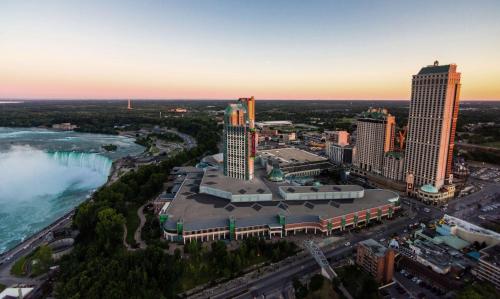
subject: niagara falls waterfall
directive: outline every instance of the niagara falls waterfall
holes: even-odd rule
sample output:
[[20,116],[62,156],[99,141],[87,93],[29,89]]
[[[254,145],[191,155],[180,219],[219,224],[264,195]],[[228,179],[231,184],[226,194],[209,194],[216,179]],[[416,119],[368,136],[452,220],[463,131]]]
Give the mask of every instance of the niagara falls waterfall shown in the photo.
[[112,165],[112,161],[108,158],[99,154],[93,153],[69,152],[66,151],[62,152],[56,152],[48,153],[49,156],[60,164],[69,167],[77,167],[90,169],[99,173],[107,175]]

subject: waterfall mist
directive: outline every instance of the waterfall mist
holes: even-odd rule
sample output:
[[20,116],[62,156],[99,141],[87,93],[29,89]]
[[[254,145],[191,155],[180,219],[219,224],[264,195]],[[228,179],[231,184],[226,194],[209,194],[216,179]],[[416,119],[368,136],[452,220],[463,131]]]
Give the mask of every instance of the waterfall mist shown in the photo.
[[0,253],[16,244],[23,239],[53,221],[54,217],[61,216],[84,199],[86,195],[106,182],[112,162],[109,158],[93,153],[63,152],[55,152],[49,153],[27,146],[14,146],[5,152],[0,152],[0,220]]

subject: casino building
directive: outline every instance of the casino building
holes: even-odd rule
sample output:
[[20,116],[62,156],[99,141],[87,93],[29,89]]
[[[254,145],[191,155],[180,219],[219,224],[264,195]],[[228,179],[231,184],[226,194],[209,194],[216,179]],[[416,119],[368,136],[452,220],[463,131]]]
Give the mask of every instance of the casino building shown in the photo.
[[[184,243],[191,241],[209,241],[222,239],[237,240],[252,236],[271,238],[279,238],[302,232],[329,235],[335,230],[343,230],[384,218],[390,218],[399,207],[399,197],[395,192],[379,189],[365,189],[356,185],[339,185],[297,186],[287,182],[284,178],[299,175],[313,176],[331,165],[326,159],[304,151],[292,148],[267,151],[257,155],[254,125],[255,101],[253,97],[241,99],[236,104],[230,104],[226,110],[224,130],[224,155],[222,171],[216,167],[207,167],[203,169],[191,167],[175,168],[172,175],[182,182],[172,199],[166,199],[160,211],[160,222],[163,229],[163,237],[169,240]],[[256,157],[262,160],[254,165]]]

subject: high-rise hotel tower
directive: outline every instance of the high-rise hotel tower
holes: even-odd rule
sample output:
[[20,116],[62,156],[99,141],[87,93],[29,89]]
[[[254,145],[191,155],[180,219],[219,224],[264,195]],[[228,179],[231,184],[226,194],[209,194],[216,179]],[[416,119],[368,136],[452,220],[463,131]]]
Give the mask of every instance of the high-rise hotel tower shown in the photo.
[[355,153],[354,165],[361,171],[381,173],[383,168],[383,162],[384,154],[393,150],[394,146],[395,128],[395,117],[390,114],[386,109],[378,108],[371,108],[367,111],[362,113],[357,122],[356,155]]
[[229,104],[225,111],[224,122],[224,175],[238,179],[247,180],[253,179],[254,175],[254,161],[256,153],[257,141],[257,134],[255,128],[255,100],[252,96],[251,98],[240,98],[237,103]]
[[419,73],[413,76],[408,125],[408,135],[406,145],[405,167],[407,174],[407,188],[410,193],[417,187],[421,186],[421,192],[427,194],[440,193],[443,186],[452,185],[452,165],[454,144],[456,125],[459,107],[460,85],[461,74],[457,72],[456,64],[440,65],[437,61],[432,65],[422,68]]

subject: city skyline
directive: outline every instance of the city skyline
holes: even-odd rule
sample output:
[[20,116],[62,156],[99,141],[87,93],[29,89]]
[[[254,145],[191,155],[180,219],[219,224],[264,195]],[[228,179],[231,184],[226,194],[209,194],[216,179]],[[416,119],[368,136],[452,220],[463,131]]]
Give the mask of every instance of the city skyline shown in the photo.
[[411,89],[409,75],[418,71],[418,66],[431,64],[436,59],[442,64],[457,63],[466,75],[463,79],[462,100],[500,100],[500,85],[496,82],[500,74],[500,2],[484,0],[480,6],[465,1],[379,2],[360,1],[355,3],[332,1],[319,1],[312,4],[284,1],[244,3],[235,1],[197,2],[150,1],[145,3],[109,1],[105,2],[89,1],[6,1],[0,4],[1,45],[0,98],[11,99],[236,99],[241,94],[250,94],[259,99],[409,100]]

